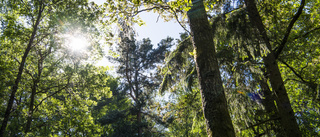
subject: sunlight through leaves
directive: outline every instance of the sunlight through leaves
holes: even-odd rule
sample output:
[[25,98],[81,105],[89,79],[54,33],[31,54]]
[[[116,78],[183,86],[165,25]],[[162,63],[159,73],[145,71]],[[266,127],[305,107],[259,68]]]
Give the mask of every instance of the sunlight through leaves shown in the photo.
[[82,52],[86,50],[89,44],[88,39],[87,41],[86,37],[79,35],[67,35],[66,38],[67,36],[66,44],[71,51],[76,52]]

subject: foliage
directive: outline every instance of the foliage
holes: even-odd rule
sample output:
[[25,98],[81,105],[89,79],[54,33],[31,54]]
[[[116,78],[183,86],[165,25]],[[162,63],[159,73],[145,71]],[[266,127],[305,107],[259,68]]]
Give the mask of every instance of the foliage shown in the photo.
[[[158,107],[158,111],[159,115],[164,115],[163,119],[166,121],[169,130],[168,134],[171,136],[178,136],[182,135],[189,136],[205,136],[206,134],[204,119],[203,114],[201,107],[200,96],[200,92],[198,86],[198,81],[196,76],[196,72],[192,54],[193,50],[192,45],[190,38],[187,33],[180,33],[180,39],[177,40],[178,44],[176,49],[169,54],[166,58],[166,64],[162,68],[161,72],[164,77],[159,90],[162,95],[168,96],[168,99],[162,101],[162,102]],[[167,89],[171,93],[164,93]]]
[[[150,39],[136,40],[135,33],[131,27],[133,24],[144,25],[143,21],[139,18],[139,13],[147,11],[158,13],[160,17],[166,20],[176,20],[182,27],[187,28],[187,13],[193,5],[189,0],[172,0],[168,1],[150,0],[108,0],[100,7],[85,0],[20,0],[1,0],[0,5],[0,119],[5,131],[4,136],[183,136],[206,136],[206,125],[202,105],[199,83],[194,55],[199,55],[192,46],[192,33],[186,30],[177,41],[178,45],[174,46],[172,37],[164,39],[157,45],[152,45]],[[262,29],[250,16],[251,11],[245,3],[249,1],[203,0],[208,19],[210,19],[216,55],[228,103],[228,107],[234,127],[237,136],[285,136],[285,130],[281,124],[276,89],[272,87],[272,82],[266,63],[266,57],[275,54],[280,72],[298,125],[303,136],[319,136],[319,105],[320,99],[319,62],[320,58],[319,37],[320,23],[319,8],[320,4],[318,0],[298,1],[260,0],[254,1],[261,19]],[[102,36],[108,44],[112,45],[113,34],[107,29],[114,27],[115,22],[119,27],[119,40],[114,49],[115,56],[110,58],[119,65],[117,77],[110,76],[108,67],[98,67],[90,64],[105,55],[99,41]],[[71,49],[69,36],[81,35],[91,42],[86,49],[78,51]],[[13,103],[10,108],[10,99]]]
[[[244,9],[236,9],[230,13],[215,17],[213,21],[213,27],[215,31],[217,44],[219,44],[220,49],[228,49],[229,53],[232,53],[232,64],[230,61],[229,67],[225,66],[221,66],[230,74],[225,75],[225,84],[232,89],[228,92],[237,93],[236,91],[245,91],[249,93],[260,91],[263,91],[261,84],[266,75],[264,66],[262,64],[262,59],[268,52],[267,48],[258,36],[260,35],[259,32],[252,27]],[[281,64],[280,67],[292,105],[295,110],[297,118],[301,120],[299,109],[306,109],[306,107],[297,102],[307,101],[300,97],[308,98],[308,92],[302,92],[304,88],[307,91],[311,88],[300,84],[304,83],[307,85],[317,85],[311,80],[309,82],[300,75],[297,70],[303,70],[304,66],[298,64],[302,63],[306,59],[317,58],[316,54],[310,58],[296,58],[301,55],[308,54],[314,54],[311,49],[317,47],[315,46],[309,48],[308,44],[300,45],[298,41],[306,41],[306,39],[313,39],[312,34],[317,31],[317,24],[309,23],[307,16],[310,16],[308,11],[312,12],[314,9],[307,6],[291,31],[287,43],[278,60]],[[268,36],[271,40],[274,50],[277,50],[277,46],[282,42],[283,36],[287,30],[282,28],[286,28],[290,22],[290,18],[287,16],[293,16],[297,11],[300,5],[298,2],[280,2],[263,1],[258,4],[261,16],[266,25],[268,32]],[[249,121],[249,126],[247,122],[247,127],[253,127],[252,125],[258,129],[264,129],[263,133],[269,132],[268,135],[281,134],[281,131],[274,127],[275,123],[277,126],[277,121],[272,120],[273,118],[272,114],[265,118],[260,117],[258,121],[254,122],[256,120],[255,116],[260,113],[261,116],[267,116],[265,111],[264,113],[258,112],[255,104],[248,104],[247,101],[240,101],[237,104],[234,100],[239,99],[238,95],[229,97],[232,103],[230,104],[234,114],[244,110],[233,121],[240,118],[240,121]],[[311,127],[312,123],[299,122],[301,130],[305,136],[315,135],[317,130],[316,126]],[[258,110],[261,110],[261,104],[267,112],[267,106],[262,102],[267,99],[264,97],[260,106]],[[248,112],[253,113],[243,120],[243,113]],[[306,99],[312,102],[317,97],[314,91],[313,97]],[[247,132],[243,132],[243,128],[241,128],[242,134],[248,136]],[[240,102],[244,103],[245,108],[241,107]],[[271,133],[264,126],[273,130]],[[315,2],[309,2],[305,4],[308,5]],[[295,50],[299,47],[303,47],[303,49]],[[279,11],[282,14],[274,14]],[[307,111],[314,111],[312,108]],[[223,38],[223,42],[218,41]],[[291,65],[287,63],[293,61]],[[313,115],[318,115],[316,111]],[[284,8],[277,8],[277,6],[282,7]],[[276,122],[272,125],[272,121]],[[290,66],[295,64],[295,67]],[[306,126],[310,129],[305,129]],[[296,54],[293,56],[289,54]],[[239,126],[237,123],[235,127]],[[245,127],[243,125],[239,127]],[[249,132],[255,132],[253,130]]]
[[[100,133],[89,112],[96,102],[92,99],[109,96],[109,91],[105,83],[108,77],[105,73],[107,69],[103,68],[99,68],[83,62],[88,58],[93,59],[100,56],[92,56],[102,54],[101,48],[93,38],[87,52],[76,53],[69,48],[65,43],[68,39],[64,36],[68,33],[70,35],[76,32],[81,33],[89,39],[99,35],[99,34],[93,23],[97,20],[101,12],[97,10],[95,4],[83,1],[1,1],[1,29],[1,68],[1,111],[2,128],[4,127],[6,136],[43,136],[64,135],[89,136]],[[6,127],[3,115],[7,107],[10,111],[9,116],[9,122]],[[10,98],[14,98],[13,107],[7,106]],[[17,75],[22,79],[18,81],[19,85],[14,83]],[[16,92],[11,91],[15,84],[18,88]],[[77,15],[79,18],[72,18]]]
[[[157,48],[153,48],[153,46],[148,38],[141,41],[136,42],[134,35],[134,31],[129,27],[125,21],[121,21],[120,23],[122,31],[119,33],[120,41],[115,51],[119,56],[111,58],[114,62],[118,64],[117,72],[121,81],[120,88],[121,93],[125,93],[130,99],[130,105],[126,106],[125,110],[113,110],[105,116],[107,117],[118,116],[113,118],[115,121],[112,122],[121,122],[123,125],[117,128],[113,128],[113,132],[117,133],[118,136],[122,129],[126,129],[127,132],[121,132],[127,134],[127,136],[136,134],[139,136],[144,136],[157,135],[157,129],[152,119],[154,119],[153,112],[147,108],[154,103],[153,99],[155,95],[154,91],[157,89],[159,82],[156,71],[157,67],[163,62],[165,54],[172,45],[172,38],[163,39],[158,45]],[[133,122],[126,123],[123,118],[127,119],[131,119]],[[115,119],[119,119],[118,121]],[[128,127],[124,126],[127,125]]]

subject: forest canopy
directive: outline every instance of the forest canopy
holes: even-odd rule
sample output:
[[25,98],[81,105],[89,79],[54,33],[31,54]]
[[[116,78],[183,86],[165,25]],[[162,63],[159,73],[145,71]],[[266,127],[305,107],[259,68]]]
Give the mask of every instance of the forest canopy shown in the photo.
[[[268,136],[299,137],[320,136],[320,13],[320,0],[314,0],[169,0],[106,0],[100,5],[87,0],[0,0],[0,137],[15,136],[92,136],[111,137],[192,136],[227,137]],[[180,38],[165,37],[154,46],[149,38],[137,39],[137,33],[134,26],[145,24],[139,15],[144,12],[152,12],[165,21],[173,21],[186,31],[180,33]],[[109,59],[103,66],[96,65],[102,58]],[[168,32],[177,31],[165,28]],[[116,67],[106,66],[111,63]]]

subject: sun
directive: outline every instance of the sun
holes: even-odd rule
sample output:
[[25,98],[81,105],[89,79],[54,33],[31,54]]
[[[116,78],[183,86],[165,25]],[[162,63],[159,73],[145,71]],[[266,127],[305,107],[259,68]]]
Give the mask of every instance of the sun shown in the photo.
[[85,37],[79,36],[71,36],[70,39],[70,45],[69,45],[72,50],[76,51],[85,50],[87,48],[88,42]]
[[68,47],[73,51],[81,51],[85,50],[88,46],[88,40],[83,36],[69,36],[68,39]]

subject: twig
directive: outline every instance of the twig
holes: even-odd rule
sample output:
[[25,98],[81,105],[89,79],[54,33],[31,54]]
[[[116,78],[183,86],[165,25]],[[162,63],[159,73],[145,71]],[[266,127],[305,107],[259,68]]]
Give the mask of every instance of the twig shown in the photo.
[[[35,106],[34,110],[35,112],[38,108],[43,102],[45,100],[52,96],[53,96],[58,93],[64,89],[66,89],[67,88],[69,84],[66,84],[63,88],[59,89],[55,92],[46,97],[40,101],[40,103]],[[69,82],[68,81],[68,83],[69,83]]]
[[190,35],[191,35],[190,31],[187,30],[182,24],[179,20],[177,15],[175,11],[171,8],[170,8],[174,15],[176,20],[183,29]]
[[320,27],[316,27],[318,28],[315,28],[311,30],[300,36],[294,38],[294,40],[304,37],[315,31],[320,30]]
[[302,11],[305,5],[305,0],[302,0],[299,8],[297,12],[294,16],[289,25],[287,28],[286,33],[281,43],[278,48],[278,49],[275,53],[275,58],[277,59],[281,52],[284,48],[287,41],[289,37],[289,35],[295,22],[296,22],[302,13]]
[[284,64],[297,76],[302,82],[306,82],[302,77],[302,76],[295,71],[293,67],[292,67],[288,64],[282,60],[279,61]]
[[242,129],[244,130],[252,128],[256,126],[258,126],[267,122],[275,120],[279,120],[281,118],[277,117],[274,117],[276,118],[271,118],[267,120],[262,121],[258,123],[245,128],[246,129]]

